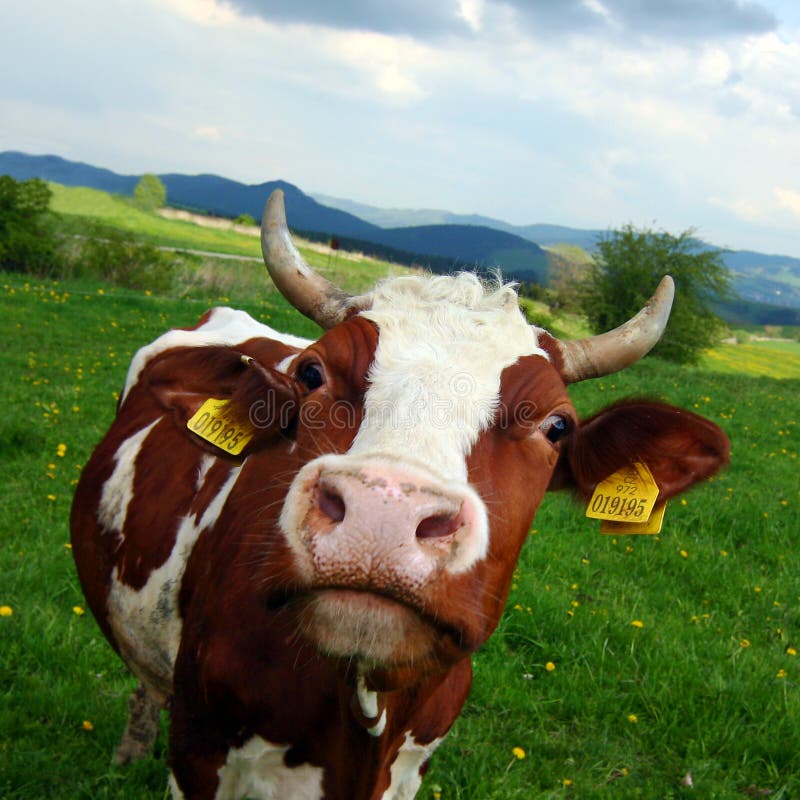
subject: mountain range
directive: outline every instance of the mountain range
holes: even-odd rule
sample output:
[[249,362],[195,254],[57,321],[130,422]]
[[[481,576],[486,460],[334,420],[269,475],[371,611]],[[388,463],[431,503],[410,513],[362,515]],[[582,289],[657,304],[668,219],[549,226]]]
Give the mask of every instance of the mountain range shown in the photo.
[[[344,248],[353,248],[404,263],[417,263],[439,272],[459,268],[500,268],[506,277],[543,284],[559,265],[561,257],[545,249],[563,243],[591,251],[605,231],[580,229],[554,225],[515,226],[500,220],[478,215],[460,215],[441,210],[383,209],[332,196],[306,194],[293,184],[277,179],[252,186],[215,175],[189,175],[170,173],[159,175],[167,190],[169,205],[231,218],[246,213],[259,220],[266,197],[277,187],[285,192],[287,218],[295,230],[318,239],[336,237]],[[778,315],[785,325],[795,322],[800,304],[800,259],[748,251],[732,251],[722,255],[734,278],[734,289],[745,302],[785,307],[788,315]],[[15,151],[0,152],[0,172],[19,180],[36,177],[70,186],[84,186],[130,196],[141,175],[120,175],[107,169],[50,155],[32,155]]]

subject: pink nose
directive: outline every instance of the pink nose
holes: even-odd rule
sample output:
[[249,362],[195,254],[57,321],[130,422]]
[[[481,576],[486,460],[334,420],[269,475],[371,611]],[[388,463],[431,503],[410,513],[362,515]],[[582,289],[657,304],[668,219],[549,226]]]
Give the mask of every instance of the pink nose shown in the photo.
[[343,477],[337,474],[321,476],[316,493],[316,503],[322,518],[327,517],[331,524],[343,523],[348,513],[348,501],[344,500],[347,494],[351,508],[351,516],[365,514],[374,520],[388,512],[392,517],[390,525],[398,527],[401,536],[405,536],[416,519],[423,513],[430,513],[416,524],[415,535],[417,539],[431,539],[449,536],[459,529],[463,523],[461,512],[462,501],[443,495],[437,495],[433,503],[429,502],[419,504],[414,496],[427,490],[406,482],[392,485],[386,478],[368,479],[363,474],[355,478],[350,475]]
[[474,540],[482,535],[475,499],[471,493],[440,485],[434,480],[419,475],[376,466],[349,468],[344,464],[322,466],[314,483],[301,501],[308,507],[298,515],[303,520],[299,537],[312,562],[316,583],[403,592],[418,590],[443,569],[450,567],[460,571],[466,566],[461,557],[476,549]]

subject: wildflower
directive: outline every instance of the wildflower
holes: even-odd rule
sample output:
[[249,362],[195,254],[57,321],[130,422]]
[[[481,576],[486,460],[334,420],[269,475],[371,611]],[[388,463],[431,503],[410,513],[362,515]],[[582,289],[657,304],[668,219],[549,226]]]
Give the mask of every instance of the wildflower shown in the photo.
[[744,649],[748,648],[752,645],[751,644],[749,640],[745,638],[740,641],[740,647]]
[[631,622],[632,626],[640,629],[644,627],[644,623],[640,620],[636,619]]
[[566,778],[562,780],[562,786],[566,787],[570,787],[573,785],[573,781],[570,779]]
[[552,661],[548,661],[545,665],[545,668],[547,672],[551,672],[555,671],[556,667],[556,666]]
[[85,610],[80,606],[77,605],[73,607],[73,613],[77,616],[81,616],[85,614]]
[[762,591],[762,587],[758,586],[754,587],[754,593],[759,593]]
[[681,549],[680,552],[681,557],[686,558],[688,558],[688,553],[685,549]]
[[82,729],[86,731],[91,731],[95,728],[94,727],[91,721],[85,719],[82,723]]
[[629,714],[627,717],[627,721],[632,724],[637,724],[638,722],[638,718],[636,714]]
[[526,753],[524,749],[520,747],[516,746],[516,747],[512,748],[512,753],[518,760],[522,760],[526,757]]
[[776,674],[776,678],[780,679],[785,678],[787,674],[785,669],[781,668]]
[[57,450],[56,455],[61,458],[65,457],[67,450],[67,445],[63,443],[59,443],[57,446]]
[[14,612],[12,607],[7,605],[2,605],[0,608],[0,617],[8,617],[12,616]]
[[72,544],[68,542],[64,544],[64,548],[68,550],[72,550]]
[[795,648],[791,647],[787,647],[785,653],[786,651],[786,654],[793,657],[797,656],[797,651]]

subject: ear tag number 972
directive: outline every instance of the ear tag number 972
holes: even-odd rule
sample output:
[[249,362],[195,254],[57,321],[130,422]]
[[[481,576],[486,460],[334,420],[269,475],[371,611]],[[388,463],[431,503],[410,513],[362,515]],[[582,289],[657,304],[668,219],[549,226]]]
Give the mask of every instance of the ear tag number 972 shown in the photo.
[[659,491],[658,487],[647,465],[641,462],[637,462],[619,470],[598,483],[588,505],[586,512],[587,517],[615,522],[632,523],[646,523],[653,512]]

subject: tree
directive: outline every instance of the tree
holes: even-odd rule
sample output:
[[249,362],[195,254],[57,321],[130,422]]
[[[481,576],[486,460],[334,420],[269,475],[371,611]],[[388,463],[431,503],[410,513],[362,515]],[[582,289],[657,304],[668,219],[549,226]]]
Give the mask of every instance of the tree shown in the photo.
[[629,224],[599,241],[595,263],[589,269],[580,297],[582,310],[596,332],[609,330],[623,323],[643,306],[662,277],[668,274],[675,279],[676,295],[670,320],[663,338],[653,351],[654,355],[680,363],[697,363],[703,351],[716,343],[725,324],[711,311],[711,302],[728,296],[731,276],[722,259],[724,251],[707,247],[694,238],[694,231],[690,229],[676,236],[669,233],[635,228]]
[[19,182],[6,174],[0,177],[0,267],[13,271],[24,272],[42,272],[53,268],[57,259],[56,239],[52,227],[52,215],[49,211],[49,204],[52,194],[45,181],[35,178]]
[[162,181],[155,174],[144,174],[142,176],[134,189],[133,196],[135,204],[144,210],[151,211],[164,206],[167,198],[167,191]]

